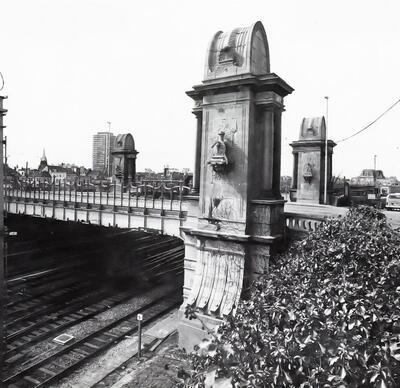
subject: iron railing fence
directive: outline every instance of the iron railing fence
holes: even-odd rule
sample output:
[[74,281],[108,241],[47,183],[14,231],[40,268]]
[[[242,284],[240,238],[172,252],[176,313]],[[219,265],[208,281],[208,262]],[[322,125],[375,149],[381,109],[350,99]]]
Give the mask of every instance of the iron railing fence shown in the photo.
[[21,200],[69,202],[91,205],[107,205],[124,207],[149,208],[165,210],[177,210],[182,211],[182,204],[183,198],[191,193],[192,187],[184,184],[184,181],[179,180],[143,180],[125,185],[114,183],[107,183],[101,182],[96,184],[91,182],[78,182],[80,181],[68,182],[54,179],[51,181],[36,181],[30,182],[22,181],[4,185],[5,203],[12,198],[18,201]]

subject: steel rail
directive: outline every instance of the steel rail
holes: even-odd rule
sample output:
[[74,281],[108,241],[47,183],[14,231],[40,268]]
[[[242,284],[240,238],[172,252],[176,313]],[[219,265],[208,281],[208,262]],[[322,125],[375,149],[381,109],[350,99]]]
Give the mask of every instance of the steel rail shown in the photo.
[[[90,359],[98,355],[106,350],[111,347],[115,343],[120,341],[126,337],[126,336],[136,332],[138,327],[136,322],[136,317],[137,313],[144,312],[147,310],[145,309],[138,311],[135,315],[135,323],[132,328],[122,334],[118,336],[114,337],[114,339],[96,349],[91,353],[82,359],[78,360],[67,368],[60,372],[55,375],[51,376],[44,381],[39,384],[35,388],[49,387],[49,384],[53,383],[59,380],[72,372],[88,361]],[[153,315],[142,321],[142,327],[147,325],[169,312],[174,308],[178,306],[182,302],[178,301],[174,301],[165,307],[160,311],[158,311]]]
[[[105,311],[138,295],[138,293],[130,291],[131,292],[123,292],[118,296],[111,296],[106,299],[93,304],[83,303],[80,305],[71,306],[63,312],[58,313],[57,315],[49,318],[45,324],[51,327],[49,330],[47,326],[42,325],[44,332],[38,334],[31,338],[27,339],[25,338],[21,344],[21,338],[17,339],[20,344],[5,352],[5,360],[8,368],[13,364],[21,361],[21,357],[13,357],[25,349],[34,344],[40,342],[65,329],[73,326],[97,315]],[[73,320],[68,319],[68,316],[71,316],[74,315]],[[22,335],[25,333],[17,333]]]
[[[62,371],[58,372],[42,381],[37,380],[39,382],[34,387],[48,386],[49,383],[60,379],[67,374],[74,370],[95,355],[106,349],[116,342],[122,339],[136,330],[136,326],[128,328],[124,326],[127,330],[122,330],[120,335],[110,332],[122,324],[127,324],[126,322],[132,318],[136,321],[136,317],[138,313],[142,313],[154,306],[171,298],[176,295],[176,290],[173,292],[158,298],[147,304],[136,309],[132,312],[99,329],[68,345],[66,345],[49,356],[28,366],[3,380],[3,384],[8,385],[22,380],[27,381],[36,380],[35,378],[26,380],[24,377],[31,377],[30,373],[38,370],[44,366],[51,364],[57,357],[64,356],[78,349],[86,344],[90,345],[89,341],[94,340],[101,335],[109,336],[109,342],[99,345],[85,346],[94,349],[93,353],[88,353],[86,349],[79,353],[84,356],[73,364],[65,367]],[[176,298],[163,312],[168,309],[169,310],[177,305],[181,300]],[[154,321],[157,317],[152,317]]]
[[[19,323],[23,323],[25,321],[31,321],[32,319],[39,318],[46,314],[53,313],[60,309],[60,305],[63,303],[75,303],[80,299],[89,296],[85,293],[92,291],[89,295],[94,294],[99,291],[93,289],[93,284],[88,283],[84,285],[79,285],[75,288],[65,290],[60,290],[60,294],[55,297],[52,301],[53,302],[43,306],[39,309],[34,309],[38,306],[33,306],[26,310],[30,312],[7,322],[6,321],[5,327],[7,328],[18,325]],[[19,330],[18,328],[15,330]]]

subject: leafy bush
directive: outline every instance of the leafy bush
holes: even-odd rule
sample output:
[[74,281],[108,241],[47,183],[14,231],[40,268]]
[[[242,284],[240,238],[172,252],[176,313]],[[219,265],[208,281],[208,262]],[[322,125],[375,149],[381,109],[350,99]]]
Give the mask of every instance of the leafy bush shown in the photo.
[[[226,323],[219,327],[217,335],[208,343],[201,344],[206,352],[193,354],[192,360],[198,383],[202,372],[216,371],[217,376],[228,378],[233,387],[400,387],[400,235],[388,226],[384,215],[372,208],[359,207],[350,210],[345,217],[330,220],[302,241],[296,244],[271,267],[270,273],[252,286],[250,298],[240,302],[235,315],[228,317]],[[188,307],[187,313],[193,317],[196,313]]]

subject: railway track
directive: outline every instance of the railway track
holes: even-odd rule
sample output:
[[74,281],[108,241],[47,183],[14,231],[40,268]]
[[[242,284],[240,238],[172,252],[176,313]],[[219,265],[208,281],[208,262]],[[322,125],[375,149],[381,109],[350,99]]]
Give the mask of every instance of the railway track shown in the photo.
[[[52,291],[44,289],[37,293],[12,301],[7,304],[7,310],[6,329],[13,328],[13,332],[25,331],[23,326],[30,327],[36,327],[35,323],[37,317],[41,317],[54,313],[61,306],[67,302],[70,306],[80,301],[82,295],[93,288],[93,283],[86,281],[82,281],[78,280],[69,284],[62,285],[58,288],[54,288]],[[179,267],[182,263],[184,250],[182,246],[178,246],[148,257],[143,260],[141,271],[146,277],[154,279],[159,275]],[[162,244],[155,244],[156,250],[166,245],[170,245],[171,241],[167,241]],[[40,273],[40,278],[53,271],[49,271],[44,274]]]
[[[27,267],[26,262],[29,261],[29,271],[33,270],[37,273],[49,271],[48,269],[58,265],[53,257],[57,257],[56,261],[63,262],[67,261],[75,263],[78,265],[86,262],[86,258],[90,255],[97,255],[103,253],[105,244],[117,245],[126,244],[126,236],[129,232],[125,231],[114,235],[101,239],[103,240],[91,239],[80,241],[74,245],[65,245],[47,246],[43,248],[38,247],[27,250],[22,250],[15,252],[8,252],[7,277],[11,278],[26,277],[30,274],[23,274]],[[135,241],[129,241],[128,243],[131,249],[139,248],[147,244],[160,238],[159,236],[143,235],[139,232],[130,232],[136,234],[132,235]],[[54,251],[55,247],[62,251]],[[84,252],[84,260],[82,260],[82,252]],[[13,283],[18,283],[18,281],[13,281]]]
[[57,310],[57,308],[67,302],[72,301],[77,297],[85,294],[86,292],[93,291],[93,283],[87,282],[78,282],[75,284],[68,287],[63,287],[40,297],[34,297],[26,301],[16,304],[7,310],[6,322],[5,324],[6,330],[10,327],[15,327],[22,322],[31,320],[36,316],[50,313]]
[[61,289],[71,287],[81,282],[81,280],[74,278],[65,277],[65,275],[57,278],[49,279],[49,282],[44,283],[38,284],[33,287],[29,286],[24,288],[18,289],[14,291],[8,290],[8,301],[6,305],[7,311],[9,312],[16,308],[20,305],[31,300],[39,300],[43,297],[46,299],[47,296]]
[[184,248],[182,245],[175,247],[173,247],[166,251],[149,257],[143,260],[141,268],[145,276],[151,276],[155,278],[163,277],[162,276],[172,272],[178,275],[183,270]]
[[[7,286],[13,293],[16,288],[29,284],[32,287],[42,284],[43,279],[47,281],[53,277],[56,278],[65,275],[65,272],[71,270],[76,270],[78,267],[88,265],[86,258],[86,255],[100,253],[104,251],[103,247],[90,249],[89,251],[86,246],[84,253],[85,253],[85,258],[81,259],[82,253],[75,253],[66,255],[58,258],[58,261],[63,261],[68,260],[71,264],[67,265],[55,266],[53,262],[43,259],[45,261],[38,260],[42,265],[38,268],[32,270],[32,266],[28,266],[30,272],[26,273],[22,272],[27,269],[27,265],[25,264],[16,270],[10,272],[10,268],[8,269],[7,278]],[[151,243],[152,249],[163,243],[160,236],[155,236],[147,235],[138,238],[134,241],[130,243],[130,248],[134,253],[139,252],[146,252],[146,248],[149,249],[149,243]]]
[[14,292],[15,289],[22,285],[24,286],[28,285],[31,287],[39,286],[43,284],[43,280],[49,280],[58,279],[61,277],[65,276],[65,272],[74,268],[74,266],[70,265],[66,266],[51,267],[50,269],[39,270],[35,270],[31,272],[19,274],[11,277],[11,276],[6,278],[6,284],[8,288],[9,292]]
[[5,321],[5,327],[9,332],[11,328],[14,331],[18,331],[21,327],[30,326],[32,322],[39,318],[43,317],[47,315],[52,315],[60,310],[64,306],[76,304],[76,302],[97,292],[93,290],[93,284],[88,282],[77,282],[69,286],[64,286],[37,298],[30,299],[26,301],[18,303],[8,310]]
[[[23,250],[13,252],[7,279],[7,305],[8,315],[6,319],[5,379],[0,386],[11,387],[44,387],[50,386],[76,369],[84,363],[126,336],[136,331],[136,314],[143,313],[145,317],[144,324],[148,324],[180,303],[180,289],[175,289],[173,293],[159,297],[166,282],[164,275],[181,274],[183,270],[184,249],[181,241],[175,238],[129,231],[105,237],[101,240],[88,239],[88,245],[84,246],[81,241],[71,250],[60,251],[61,255],[52,257],[61,244],[50,246],[41,258],[41,250],[35,248],[33,243],[22,245]],[[118,319],[105,311],[131,300],[142,300],[143,305],[134,311],[120,317],[125,308],[116,310]],[[67,329],[79,333],[76,340],[66,345],[56,345],[50,341],[58,335],[63,333]],[[89,329],[112,322],[83,338],[80,323],[90,319]],[[161,285],[157,292],[149,291],[149,286]],[[121,279],[130,279],[126,286],[120,284]],[[117,262],[115,266],[108,266],[108,262]],[[81,252],[77,251],[80,246],[86,248]],[[96,316],[102,317],[107,316],[107,322]],[[137,288],[132,291],[132,283]]]
[[22,369],[6,378],[2,383],[9,388],[20,388],[49,387],[81,366],[89,360],[107,349],[117,342],[134,333],[137,331],[137,314],[141,313],[144,316],[143,325],[147,325],[177,306],[181,303],[181,297],[176,296],[178,290],[175,290],[171,293],[155,299],[94,332],[86,335],[72,343],[63,346],[61,345],[50,355],[37,361],[28,364]]
[[[9,301],[7,305],[8,316],[14,315],[20,310],[32,310],[37,305],[42,305],[53,298],[59,293],[63,293],[62,288],[70,288],[82,284],[82,280],[73,280],[77,277],[69,270],[76,270],[76,263],[72,266],[62,266],[47,270],[32,273],[8,279],[7,284],[7,289]],[[178,242],[170,239],[165,241],[156,241],[149,247],[141,247],[133,252],[135,254],[144,253],[148,256],[141,260],[141,268],[144,274],[150,277],[157,274],[158,270],[179,263],[183,260],[184,252],[184,247]],[[51,285],[49,289],[49,282]]]
[[[24,360],[26,356],[25,349],[54,335],[65,329],[92,317],[128,299],[137,293],[128,290],[129,285],[118,293],[112,287],[100,290],[93,290],[93,283],[77,281],[68,287],[61,287],[38,297],[33,297],[18,303],[14,303],[9,312],[6,323],[6,340],[7,346],[6,355],[6,363],[8,367]],[[177,274],[182,271],[184,248],[180,246],[171,248],[148,257],[144,259],[140,270],[146,278],[156,280],[164,274],[173,271]],[[170,240],[163,245],[170,245]]]
[[55,336],[64,330],[91,318],[117,305],[125,302],[138,294],[129,290],[115,295],[105,297],[99,301],[98,298],[104,296],[97,294],[97,301],[89,298],[80,303],[76,303],[63,309],[52,315],[45,316],[39,321],[31,325],[15,331],[6,337],[7,347],[5,354],[5,362],[8,370],[18,363],[24,362],[30,355],[25,351],[35,344]]
[[[8,301],[7,306],[9,314],[13,314],[19,307],[16,305],[22,305],[23,310],[27,308],[32,309],[35,304],[40,304],[45,301],[51,299],[51,296],[57,293],[56,288],[71,287],[77,284],[71,280],[75,278],[78,265],[83,273],[85,267],[84,262],[80,261],[66,266],[60,266],[53,268],[22,274],[7,279],[7,291]],[[153,236],[144,236],[137,239],[133,245],[133,249],[132,254],[137,255],[150,254],[154,251],[168,247],[172,241],[159,241],[159,236],[155,240]],[[51,295],[45,296],[50,291]],[[152,242],[150,247],[148,242]],[[74,256],[69,256],[70,259]],[[43,286],[44,282],[47,285]]]

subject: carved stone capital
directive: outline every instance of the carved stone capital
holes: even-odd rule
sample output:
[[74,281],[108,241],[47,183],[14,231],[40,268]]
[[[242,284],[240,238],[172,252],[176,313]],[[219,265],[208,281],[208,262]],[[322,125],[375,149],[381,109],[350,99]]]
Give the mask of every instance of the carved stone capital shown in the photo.
[[283,97],[274,92],[261,92],[256,94],[255,101],[255,105],[260,109],[274,111],[283,111],[284,109],[283,101]]
[[192,112],[196,117],[197,118],[201,117],[203,112],[203,105],[202,100],[195,100],[195,105],[193,109],[192,108]]

